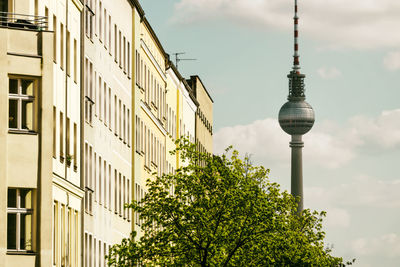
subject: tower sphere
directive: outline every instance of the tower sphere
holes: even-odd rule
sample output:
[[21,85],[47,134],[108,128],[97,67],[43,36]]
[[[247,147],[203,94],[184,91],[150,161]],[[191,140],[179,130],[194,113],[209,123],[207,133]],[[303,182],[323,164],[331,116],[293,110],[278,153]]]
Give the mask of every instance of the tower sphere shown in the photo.
[[301,135],[305,134],[310,131],[314,124],[315,118],[314,111],[310,104],[303,100],[299,101],[289,101],[284,104],[281,108],[279,112],[279,123],[281,127],[287,134],[292,135]]

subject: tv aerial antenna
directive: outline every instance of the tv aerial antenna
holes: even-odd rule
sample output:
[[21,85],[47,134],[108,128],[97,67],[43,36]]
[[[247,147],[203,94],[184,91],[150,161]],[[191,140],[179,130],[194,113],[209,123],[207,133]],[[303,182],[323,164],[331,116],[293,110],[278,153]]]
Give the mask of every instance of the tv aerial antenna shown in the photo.
[[186,54],[186,52],[180,52],[176,53],[173,53],[173,54],[175,57],[175,65],[178,70],[178,65],[180,61],[193,61],[198,59],[190,58],[181,58],[180,56],[184,54]]

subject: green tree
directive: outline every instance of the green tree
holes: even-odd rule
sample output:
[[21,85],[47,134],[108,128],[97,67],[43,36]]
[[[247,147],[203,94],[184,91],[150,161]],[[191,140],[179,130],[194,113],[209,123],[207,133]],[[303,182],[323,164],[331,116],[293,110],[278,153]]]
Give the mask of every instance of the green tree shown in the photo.
[[326,213],[306,210],[299,216],[296,211],[296,200],[286,191],[280,191],[278,184],[270,182],[268,178],[269,171],[263,167],[256,167],[251,164],[248,157],[240,159],[237,151],[226,150],[227,154],[220,156],[203,154],[196,151],[194,145],[185,140],[179,140],[176,152],[186,163],[173,174],[166,174],[147,181],[148,192],[141,202],[133,202],[129,207],[139,213],[142,221],[143,238],[137,239],[135,232],[121,243],[112,247],[108,260],[109,266],[134,266],[138,265],[151,266],[343,266],[342,258],[331,256],[329,249],[325,249],[323,241],[325,234],[322,230],[322,219]]

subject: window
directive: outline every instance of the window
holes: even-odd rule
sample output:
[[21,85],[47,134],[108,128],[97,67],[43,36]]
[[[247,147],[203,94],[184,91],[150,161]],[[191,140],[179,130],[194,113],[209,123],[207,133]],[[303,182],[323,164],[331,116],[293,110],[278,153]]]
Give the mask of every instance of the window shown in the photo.
[[124,219],[126,219],[126,213],[127,209],[125,209],[124,204],[127,203],[127,187],[126,178],[127,177],[123,176],[122,181],[123,185],[122,186],[123,191],[122,192],[122,214]]
[[111,56],[112,37],[112,32],[111,34],[112,28],[111,30],[112,24],[111,19],[111,15],[109,15],[108,31],[108,35],[109,35],[108,39],[109,49],[109,53]]
[[86,57],[85,62],[85,121],[90,124],[92,124],[93,114],[93,105],[95,104],[94,100],[93,85],[93,78],[94,80],[93,71],[93,65]]
[[53,38],[53,58],[54,62],[57,62],[57,19],[55,15],[53,15],[53,33],[54,31]]
[[103,21],[102,14],[102,3],[100,0],[99,5],[99,13],[98,11],[99,17],[99,38],[100,42],[102,42],[103,32],[103,28],[102,19]]
[[32,226],[33,222],[32,215],[33,212],[32,207],[32,189],[8,189],[7,214],[7,249],[14,251],[32,251]]
[[73,139],[74,137],[73,146],[73,152],[74,168],[75,173],[77,170],[78,163],[77,146],[78,141],[77,138],[77,125],[75,122],[73,125]]
[[132,77],[131,76],[131,66],[130,51],[130,42],[127,42],[127,66],[128,78]]
[[35,96],[37,89],[37,80],[33,79],[25,78],[9,78],[9,128],[12,129],[26,131],[34,131],[34,126]]
[[122,197],[122,177],[121,173],[119,173],[118,188],[119,188],[118,193],[118,213],[121,218],[122,216],[122,211],[123,213],[122,207],[123,203],[121,202],[123,202]]
[[87,0],[86,3],[85,15],[86,19],[85,21],[86,23],[85,28],[86,36],[92,40],[93,36],[93,18],[95,14],[94,13],[95,10],[93,9],[92,0]]
[[106,82],[104,82],[104,86],[103,88],[104,92],[103,97],[103,101],[104,117],[104,123],[107,127],[107,86]]
[[71,58],[70,50],[71,52],[70,45],[70,33],[67,29],[66,32],[66,67],[67,75],[70,76],[71,74],[70,60]]
[[67,115],[66,120],[66,162],[68,167],[70,167],[73,155],[70,154],[70,119]]
[[126,107],[124,103],[123,108],[123,132],[122,134],[123,142],[126,143],[126,121],[127,123],[126,118]]
[[53,206],[53,265],[57,265],[58,261],[58,248],[59,232],[58,213],[58,202],[56,201],[54,201]]
[[104,46],[107,50],[107,12],[105,8],[104,9],[104,30],[103,28],[104,32]]
[[119,110],[118,108],[119,121],[118,126],[119,124],[119,129],[118,134],[120,139],[122,140],[122,123],[121,119],[122,121],[121,115],[122,103],[120,99],[119,101]]
[[102,121],[102,79],[100,75],[99,76],[98,83],[99,81],[98,86],[99,84],[98,93],[98,108],[99,120]]
[[74,70],[74,82],[77,83],[77,77],[78,73],[77,69],[78,65],[77,62],[78,58],[77,51],[77,41],[78,40],[74,39],[74,68],[73,66]]
[[117,121],[118,123],[117,116],[117,97],[118,96],[114,95],[114,116],[115,114],[114,119],[114,132],[117,137],[117,126],[118,128]]
[[59,134],[60,140],[59,138],[60,146],[60,160],[63,164],[64,158],[64,138],[63,133],[64,135],[64,128],[63,123],[64,121],[63,114],[64,113],[60,112],[60,122],[59,120],[60,126],[60,136]]
[[61,22],[60,24],[60,68],[63,69],[64,69],[64,26]]
[[99,204],[102,205],[102,160],[101,156],[97,157],[99,158],[98,171],[99,172],[98,179],[98,191],[96,195],[98,196]]
[[144,150],[144,143],[143,145],[144,139],[144,132],[143,134],[144,129],[143,125],[143,121],[141,121],[140,124],[140,141],[139,139],[140,145],[140,151],[143,156]]
[[117,186],[118,182],[118,178],[117,171],[115,168],[114,173],[114,211],[116,215],[118,212],[118,188]]
[[118,64],[119,62],[119,67],[122,68],[122,35],[120,30],[119,32],[118,40],[119,48],[118,46],[119,53],[119,57]]
[[108,182],[109,182],[108,187],[108,207],[111,212],[112,206],[112,168],[110,163],[109,165]]
[[107,175],[107,163],[105,159],[104,161],[104,176],[103,181],[104,185],[103,189],[104,187],[104,207],[107,208],[107,203],[108,203],[107,199],[107,195],[108,189],[107,187],[108,183],[107,178],[108,180]]
[[55,106],[53,106],[53,158],[55,158],[57,157],[56,142],[56,137],[57,137],[56,133],[57,117],[57,111]]
[[118,46],[117,31],[117,26],[118,25],[114,24],[114,59],[116,63],[117,61],[118,55],[117,51],[118,53]]
[[127,53],[126,55],[126,39],[124,35],[123,40],[123,70],[125,74],[126,72],[126,62],[127,58],[126,57]]
[[130,134],[131,136],[131,128],[130,130],[131,126],[130,115],[130,111],[131,110],[127,109],[127,144],[129,148],[130,146],[131,142],[130,138],[131,140]]
[[111,96],[112,98],[111,88],[109,88],[108,101],[108,109],[109,113],[108,115],[109,123],[108,121],[109,125],[109,130],[112,131],[111,125],[112,121],[112,109]]
[[[98,34],[98,26],[97,19],[94,19],[93,22],[94,26],[94,30],[96,37]],[[97,13],[97,16],[99,16],[99,12],[98,14],[97,10],[98,12],[97,5],[98,0],[94,0],[94,9],[93,8],[94,14],[95,17]],[[93,0],[89,0],[92,2]]]

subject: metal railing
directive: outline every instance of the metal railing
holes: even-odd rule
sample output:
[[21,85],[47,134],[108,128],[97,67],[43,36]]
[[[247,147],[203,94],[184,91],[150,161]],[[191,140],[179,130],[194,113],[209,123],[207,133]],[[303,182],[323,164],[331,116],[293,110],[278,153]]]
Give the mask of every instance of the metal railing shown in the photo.
[[0,27],[16,28],[21,29],[28,29],[40,31],[47,30],[48,28],[48,21],[47,17],[43,16],[40,16],[21,14],[5,12],[0,12]]

